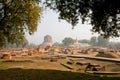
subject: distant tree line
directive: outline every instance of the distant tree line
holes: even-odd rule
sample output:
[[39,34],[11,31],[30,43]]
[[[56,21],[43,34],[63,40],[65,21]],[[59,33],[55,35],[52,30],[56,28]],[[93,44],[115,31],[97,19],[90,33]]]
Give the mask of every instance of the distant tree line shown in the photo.
[[[109,39],[103,38],[105,37],[101,36],[96,37],[94,36],[89,39],[86,39],[78,40],[79,43],[86,43],[94,47],[115,47],[119,48],[120,46],[120,42],[110,42]],[[18,44],[11,44],[7,42],[6,43],[3,47],[6,48],[17,48],[32,47],[38,47],[39,45],[40,44],[29,43],[27,40],[23,42],[19,42],[18,40]],[[69,47],[69,46],[74,44],[75,41],[76,40],[70,37],[65,37],[62,41],[62,43],[56,42],[53,44],[60,47]]]
[[34,47],[38,47],[39,45],[33,43],[23,42],[24,43],[20,43],[17,45],[18,44],[13,44],[7,43],[2,47],[4,48],[21,48],[28,47],[26,48]]
[[[79,43],[86,43],[94,47],[96,46],[97,48],[97,46],[100,47],[120,47],[120,42],[110,42],[108,38],[107,39],[102,36],[99,36],[97,37],[94,36],[89,39],[90,40],[86,39],[78,40]],[[56,42],[55,45],[63,47],[68,47],[73,44],[74,44],[74,39],[70,37],[65,37],[62,41],[62,43]]]

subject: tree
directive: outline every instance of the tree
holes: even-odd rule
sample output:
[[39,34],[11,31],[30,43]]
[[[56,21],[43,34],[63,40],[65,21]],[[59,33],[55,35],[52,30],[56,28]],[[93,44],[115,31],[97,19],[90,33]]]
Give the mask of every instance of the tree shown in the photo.
[[88,43],[88,45],[90,41],[86,39],[82,39],[84,40],[79,40],[80,43]]
[[19,48],[28,46],[28,40],[24,37],[20,38],[22,39],[17,39],[16,43],[12,44],[11,44],[7,42],[6,41],[3,47],[6,48]]
[[39,5],[40,0],[0,0],[0,46],[3,46],[5,44],[6,40],[7,42],[12,44],[17,42],[18,41],[24,41],[25,35],[24,35],[26,31],[30,33],[28,34],[33,34],[37,29],[38,22],[41,16],[42,9]]
[[82,23],[87,22],[85,21],[91,22],[89,23],[93,26],[92,31],[95,32],[96,32],[102,35],[107,38],[111,36],[112,37],[116,37],[120,36],[120,7],[119,0],[47,0],[43,3],[45,3],[47,7],[49,7],[54,10],[58,12],[59,14],[59,19],[63,19],[70,23],[74,26],[77,24],[80,18],[82,19]]
[[71,38],[69,37],[68,37],[64,38],[64,40],[62,42],[64,46],[68,46],[74,43],[74,40]]
[[90,43],[92,46],[95,46],[96,42],[97,42],[97,38],[94,36],[92,38],[91,36]]
[[98,36],[97,41],[97,46],[100,46],[107,47],[109,43],[109,39],[106,39],[102,36]]

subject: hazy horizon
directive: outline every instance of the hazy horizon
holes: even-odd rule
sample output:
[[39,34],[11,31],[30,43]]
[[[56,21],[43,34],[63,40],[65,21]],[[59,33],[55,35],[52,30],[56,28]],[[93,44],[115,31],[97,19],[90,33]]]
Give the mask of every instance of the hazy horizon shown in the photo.
[[[67,22],[64,20],[59,21],[58,16],[58,14],[50,10],[49,9],[49,13],[48,11],[44,11],[42,16],[44,16],[41,19],[39,24],[38,27],[37,31],[32,35],[31,36],[28,34],[26,34],[26,36],[30,44],[31,43],[38,44],[38,45],[42,43],[44,39],[44,36],[49,35],[51,35],[53,40],[53,42],[60,42],[66,37],[70,37],[74,39],[77,37],[79,41],[80,40],[85,39],[89,39],[93,36],[96,36],[97,38],[98,34],[96,33],[94,33],[89,30],[93,27],[91,25],[87,24],[81,24],[81,22],[78,23],[74,28],[75,29],[72,29],[72,25]],[[120,39],[120,38],[114,38],[109,40],[116,42],[117,40],[117,43]]]

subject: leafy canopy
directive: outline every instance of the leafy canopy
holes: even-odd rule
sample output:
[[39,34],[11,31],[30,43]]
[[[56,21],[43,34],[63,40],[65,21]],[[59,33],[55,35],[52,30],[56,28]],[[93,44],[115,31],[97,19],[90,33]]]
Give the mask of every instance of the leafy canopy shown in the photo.
[[98,36],[97,41],[97,46],[102,46],[107,47],[109,44],[109,39],[106,39],[102,36]]
[[25,36],[25,31],[27,31],[30,33],[28,34],[33,34],[37,29],[38,22],[40,18],[42,10],[42,9],[39,5],[40,0],[0,0],[0,46],[3,46],[6,42],[13,43],[17,43],[18,41],[21,42],[26,41]]
[[65,37],[62,42],[64,46],[68,46],[73,44],[74,42],[74,40],[70,37]]
[[92,31],[95,32],[96,32],[102,35],[107,38],[111,36],[112,37],[116,37],[120,36],[120,7],[119,0],[47,0],[43,3],[45,3],[47,7],[49,7],[54,10],[58,12],[59,14],[59,19],[63,19],[70,23],[74,26],[77,24],[80,18],[82,19],[82,23],[88,22],[93,26]]

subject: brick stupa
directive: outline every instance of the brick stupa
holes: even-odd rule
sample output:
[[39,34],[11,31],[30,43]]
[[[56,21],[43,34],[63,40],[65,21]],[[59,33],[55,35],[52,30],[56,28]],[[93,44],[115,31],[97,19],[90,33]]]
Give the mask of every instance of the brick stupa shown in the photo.
[[53,45],[52,38],[50,35],[46,35],[44,38],[44,40],[42,44],[42,46],[52,46]]

